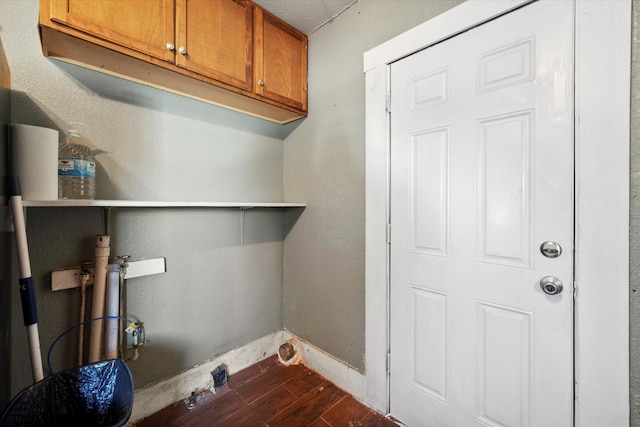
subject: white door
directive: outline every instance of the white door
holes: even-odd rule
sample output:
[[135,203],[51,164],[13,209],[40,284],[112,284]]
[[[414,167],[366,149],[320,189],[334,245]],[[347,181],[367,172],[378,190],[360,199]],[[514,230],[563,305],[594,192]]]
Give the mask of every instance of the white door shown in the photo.
[[[573,417],[573,1],[538,1],[391,65],[391,370],[391,414],[408,426],[572,426]],[[561,281],[564,290],[551,296],[539,285],[544,277],[550,294]],[[540,246],[549,242],[543,254]]]

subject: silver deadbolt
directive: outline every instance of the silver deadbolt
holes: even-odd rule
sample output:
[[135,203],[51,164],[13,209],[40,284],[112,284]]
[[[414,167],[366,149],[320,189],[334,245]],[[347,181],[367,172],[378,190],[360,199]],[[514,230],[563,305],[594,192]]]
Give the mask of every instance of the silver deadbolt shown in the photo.
[[540,281],[540,287],[546,294],[551,295],[555,295],[561,293],[563,289],[563,285],[561,281],[557,278],[552,276],[545,276]]
[[540,250],[543,255],[548,258],[556,258],[560,256],[562,252],[561,246],[557,242],[549,241],[543,242],[540,247]]

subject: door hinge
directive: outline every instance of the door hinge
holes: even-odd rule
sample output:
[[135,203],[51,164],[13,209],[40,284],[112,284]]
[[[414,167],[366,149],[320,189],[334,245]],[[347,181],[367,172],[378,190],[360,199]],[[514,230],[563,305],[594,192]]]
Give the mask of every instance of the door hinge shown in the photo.
[[385,104],[386,111],[390,113],[391,111],[391,96],[389,93],[386,97]]
[[390,352],[387,353],[386,362],[386,373],[388,377],[390,374],[391,366],[391,357]]
[[389,223],[387,224],[386,233],[386,238],[387,244],[390,244],[391,242],[391,224]]

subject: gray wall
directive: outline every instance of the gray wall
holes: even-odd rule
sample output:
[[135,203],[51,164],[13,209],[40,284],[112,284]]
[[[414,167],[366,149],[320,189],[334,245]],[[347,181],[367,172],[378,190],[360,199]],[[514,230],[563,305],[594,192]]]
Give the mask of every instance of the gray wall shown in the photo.
[[631,142],[630,151],[631,155],[630,176],[630,290],[630,385],[631,420],[631,426],[640,426],[640,293],[640,158],[640,85],[638,79],[640,75],[640,46],[638,42],[640,35],[640,0],[633,0],[632,56],[631,109]]
[[285,199],[305,200],[309,205],[285,242],[284,297],[284,325],[288,329],[359,370],[364,372],[365,304],[364,266],[365,132],[365,85],[362,53],[458,4],[460,0],[361,0],[336,19],[311,35],[309,39],[309,117],[284,141]]
[[[81,121],[89,125],[88,138],[98,151],[97,196],[103,199],[221,201],[283,201],[283,139],[296,125],[282,126],[43,57],[37,32],[38,0],[0,0],[0,34],[12,72],[11,121],[60,129],[63,135],[70,121]],[[130,209],[111,212],[112,255],[128,254],[135,258],[167,257],[167,273],[128,281],[128,314],[143,321],[150,341],[141,351],[139,361],[130,363],[136,388],[197,364],[282,328],[282,290],[283,214],[274,210],[250,211],[205,209]],[[78,264],[80,260],[94,258],[95,236],[104,232],[101,208],[30,208],[27,212],[28,237],[33,276],[36,284],[41,345],[44,359],[53,341],[65,330],[78,322],[80,293],[76,290],[50,292],[50,270]],[[2,277],[12,285],[11,374],[11,395],[32,383],[15,270],[11,278]],[[76,334],[72,333],[59,342],[53,352],[53,369],[57,371],[75,364]]]

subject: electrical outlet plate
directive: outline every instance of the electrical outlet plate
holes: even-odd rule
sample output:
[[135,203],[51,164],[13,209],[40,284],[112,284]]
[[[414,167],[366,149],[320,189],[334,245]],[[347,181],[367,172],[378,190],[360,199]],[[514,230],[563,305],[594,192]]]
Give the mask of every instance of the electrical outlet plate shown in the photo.
[[[140,260],[128,261],[124,278],[128,279],[167,272],[166,271],[166,258],[156,258]],[[80,265],[75,267],[65,268],[52,271],[52,291],[56,291],[68,289],[77,288],[81,286],[80,277],[81,269]],[[93,285],[94,281],[94,269],[93,266],[89,268],[90,276],[87,285]]]

